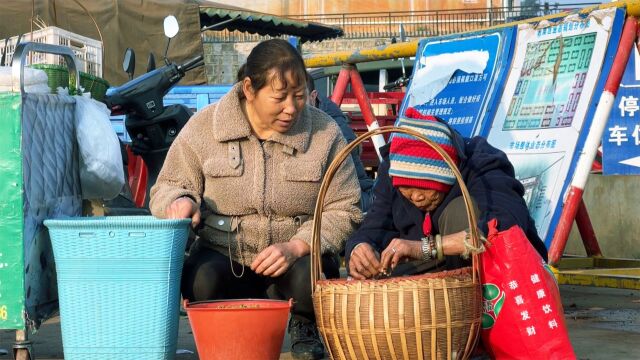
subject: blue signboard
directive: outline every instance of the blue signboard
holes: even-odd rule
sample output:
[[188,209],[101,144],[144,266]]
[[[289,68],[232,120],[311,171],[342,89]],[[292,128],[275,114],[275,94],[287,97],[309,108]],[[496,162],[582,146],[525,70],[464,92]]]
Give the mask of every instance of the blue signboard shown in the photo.
[[488,32],[479,32],[460,35],[425,39],[420,42],[415,63],[412,81],[407,92],[407,99],[413,96],[412,91],[416,91],[418,78],[416,74],[431,61],[444,54],[454,55],[459,54],[484,53],[489,56],[484,71],[480,73],[468,73],[459,69],[453,73],[445,87],[431,99],[423,103],[411,104],[405,100],[403,112],[407,106],[413,106],[422,113],[437,116],[443,119],[464,136],[486,135],[489,125],[487,120],[493,118],[501,90],[510,65],[512,50],[515,39],[515,27]]
[[640,169],[640,57],[637,47],[634,46],[622,79],[602,140],[603,148],[603,175],[640,175]]

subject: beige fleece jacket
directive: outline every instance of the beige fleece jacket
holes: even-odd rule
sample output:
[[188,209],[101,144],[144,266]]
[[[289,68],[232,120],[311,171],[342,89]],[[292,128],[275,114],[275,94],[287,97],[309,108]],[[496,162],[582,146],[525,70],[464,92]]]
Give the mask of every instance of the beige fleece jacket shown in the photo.
[[[313,216],[315,204],[324,173],[335,156],[346,144],[337,124],[326,113],[306,105],[292,129],[285,133],[277,133],[262,143],[254,135],[240,105],[240,88],[237,84],[220,101],[205,108],[192,117],[172,144],[157,181],[151,190],[150,208],[153,215],[163,218],[167,205],[182,196],[191,196],[215,213],[233,218],[231,232],[207,226],[200,232],[203,243],[245,265],[250,265],[257,254],[271,244],[286,242],[294,237],[311,244],[312,218],[300,223],[298,216],[305,215]],[[322,252],[338,253],[342,250],[347,237],[353,232],[362,219],[359,203],[360,189],[352,160],[348,157],[334,177],[326,195],[322,218]]]

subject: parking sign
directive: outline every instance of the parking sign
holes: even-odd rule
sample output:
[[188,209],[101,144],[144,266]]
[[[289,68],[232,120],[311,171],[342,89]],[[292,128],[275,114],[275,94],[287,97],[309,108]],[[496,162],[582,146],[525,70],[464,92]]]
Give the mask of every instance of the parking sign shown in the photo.
[[634,46],[622,79],[602,140],[603,148],[603,174],[608,175],[640,175],[640,56],[638,49]]

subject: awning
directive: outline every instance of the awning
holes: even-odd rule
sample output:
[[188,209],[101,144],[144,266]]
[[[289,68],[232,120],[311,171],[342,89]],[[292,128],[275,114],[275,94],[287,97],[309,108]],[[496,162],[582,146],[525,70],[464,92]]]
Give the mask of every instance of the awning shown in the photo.
[[253,11],[228,5],[215,3],[208,1],[200,1],[200,22],[202,27],[207,27],[221,22],[226,20],[235,19],[235,20],[221,25],[218,30],[227,29],[231,31],[235,30],[254,34],[275,36],[290,35],[299,37],[301,42],[314,41],[318,41],[343,36],[343,29],[318,23],[292,19]]

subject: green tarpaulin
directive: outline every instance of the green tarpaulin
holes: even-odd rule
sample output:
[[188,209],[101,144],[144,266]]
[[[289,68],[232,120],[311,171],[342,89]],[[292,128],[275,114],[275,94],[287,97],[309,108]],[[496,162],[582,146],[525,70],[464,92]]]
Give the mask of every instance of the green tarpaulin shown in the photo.
[[3,154],[0,158],[0,329],[24,329],[25,325],[23,314],[25,303],[24,274],[23,214],[23,186],[21,140],[21,96],[17,93],[0,93],[0,154]]

